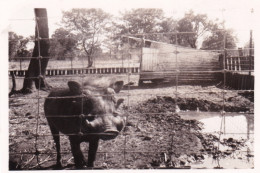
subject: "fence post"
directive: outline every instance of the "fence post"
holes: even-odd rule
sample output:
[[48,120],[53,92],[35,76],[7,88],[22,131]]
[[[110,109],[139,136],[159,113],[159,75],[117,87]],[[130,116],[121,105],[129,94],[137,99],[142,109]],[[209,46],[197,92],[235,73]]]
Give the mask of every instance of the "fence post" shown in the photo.
[[[223,59],[224,61],[225,63],[226,62],[226,58],[227,54],[226,50],[227,52],[226,47],[226,41],[227,37],[226,36],[226,31],[224,34],[224,41],[223,45],[224,49],[224,54]],[[224,90],[226,86],[226,64],[224,63]],[[225,92],[223,92],[223,108],[222,112],[226,111],[225,110]],[[223,115],[224,123],[224,134],[226,133],[225,124],[225,114],[223,114],[224,116]]]
[[20,57],[20,70],[22,70],[22,61]]
[[70,57],[71,63],[71,70],[73,68],[72,57]]

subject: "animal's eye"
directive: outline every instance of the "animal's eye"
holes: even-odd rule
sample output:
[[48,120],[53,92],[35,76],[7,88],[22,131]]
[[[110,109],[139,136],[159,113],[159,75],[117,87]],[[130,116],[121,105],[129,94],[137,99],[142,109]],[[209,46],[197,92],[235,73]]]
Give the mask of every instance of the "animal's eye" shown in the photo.
[[113,88],[107,88],[105,91],[106,94],[115,94],[115,92]]
[[88,90],[84,90],[83,93],[85,95],[90,95],[92,93]]
[[119,115],[119,112],[118,111],[114,111],[113,114],[115,117]]

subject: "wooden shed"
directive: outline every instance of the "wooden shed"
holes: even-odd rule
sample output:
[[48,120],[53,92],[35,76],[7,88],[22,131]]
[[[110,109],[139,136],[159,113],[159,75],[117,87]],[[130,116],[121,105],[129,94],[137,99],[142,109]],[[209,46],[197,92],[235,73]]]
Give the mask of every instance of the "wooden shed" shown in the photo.
[[141,52],[140,73],[140,78],[139,83],[141,84],[145,81],[160,82],[165,80],[179,82],[177,83],[181,84],[209,83],[216,82],[221,68],[219,58],[219,54],[215,52],[208,51],[190,48],[172,44],[170,44],[148,40],[143,40],[144,42]]

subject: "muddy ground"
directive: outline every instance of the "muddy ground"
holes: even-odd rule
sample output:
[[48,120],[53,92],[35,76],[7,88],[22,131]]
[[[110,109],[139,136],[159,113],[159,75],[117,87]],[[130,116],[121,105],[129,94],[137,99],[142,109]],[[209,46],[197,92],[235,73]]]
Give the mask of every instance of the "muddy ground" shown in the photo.
[[[193,163],[203,163],[206,158],[211,157],[217,161],[226,157],[233,156],[235,152],[246,148],[247,143],[246,139],[223,138],[219,140],[219,135],[202,133],[203,124],[195,119],[184,119],[174,111],[181,112],[193,111],[200,112],[230,112],[253,113],[254,109],[253,94],[239,91],[223,90],[214,86],[178,86],[178,99],[176,99],[176,86],[167,85],[139,88],[135,86],[127,87],[116,97],[126,99],[120,109],[126,113],[127,119],[127,123],[125,129],[116,139],[109,141],[100,141],[100,144],[95,165],[99,169],[112,169],[131,168],[135,169],[164,168],[193,168]],[[35,90],[33,93],[25,96],[19,95],[15,96],[9,100],[10,111],[9,116],[9,151],[10,169],[21,169],[25,170],[38,169],[53,169],[56,159],[55,148],[50,131],[43,112],[43,105],[44,99],[49,93]],[[72,155],[71,155],[69,142],[66,136],[61,137],[62,162],[64,169],[74,169],[74,164]],[[48,81],[54,87],[66,87],[66,82],[71,79],[58,78],[49,78]],[[244,154],[239,156],[242,159],[254,158],[253,153],[244,152]],[[87,152],[88,144],[82,144],[82,148],[87,158]],[[121,75],[115,78],[118,79],[123,78]],[[18,88],[23,84],[18,82]],[[252,165],[247,168],[253,168]]]

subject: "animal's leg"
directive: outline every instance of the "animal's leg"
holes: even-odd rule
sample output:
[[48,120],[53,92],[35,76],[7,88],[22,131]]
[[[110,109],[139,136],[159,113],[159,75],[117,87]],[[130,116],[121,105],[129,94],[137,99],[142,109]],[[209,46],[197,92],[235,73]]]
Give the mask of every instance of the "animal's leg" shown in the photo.
[[61,163],[61,159],[60,146],[60,140],[59,131],[52,125],[50,124],[52,123],[49,123],[50,129],[53,136],[54,141],[56,146],[57,156],[57,160],[56,165],[57,169],[61,168],[62,167]]
[[86,166],[90,167],[94,167],[94,162],[96,158],[96,151],[97,153],[99,139],[93,139],[95,140],[91,140],[89,143],[88,159],[88,165]]
[[86,162],[83,154],[80,148],[80,142],[78,137],[76,136],[70,136],[69,138],[71,146],[72,153],[73,155],[76,168],[84,168],[82,167],[86,165]]

